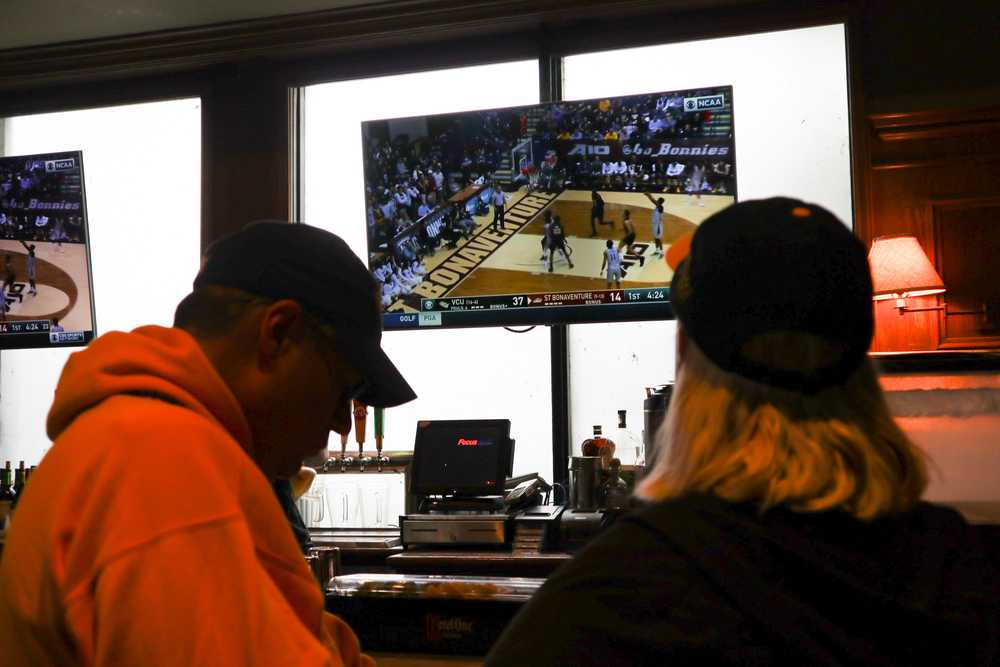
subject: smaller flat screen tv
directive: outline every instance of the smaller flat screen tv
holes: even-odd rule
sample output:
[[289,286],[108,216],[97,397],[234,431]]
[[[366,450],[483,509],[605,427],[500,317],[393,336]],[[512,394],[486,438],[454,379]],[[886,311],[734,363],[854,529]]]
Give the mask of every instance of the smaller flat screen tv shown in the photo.
[[96,332],[83,161],[80,150],[30,155],[0,157],[0,307],[0,349],[16,349],[83,346],[93,339]]
[[435,420],[418,422],[414,445],[410,484],[412,493],[419,495],[438,495],[468,497],[501,495],[504,491],[504,483],[510,467],[512,451],[509,435],[510,420]]
[[664,250],[710,215],[735,202],[737,195],[733,87],[725,85],[645,94],[366,122],[362,126],[369,268],[380,284],[384,329],[404,329],[649,320],[671,318],[669,291],[672,273],[663,259]]

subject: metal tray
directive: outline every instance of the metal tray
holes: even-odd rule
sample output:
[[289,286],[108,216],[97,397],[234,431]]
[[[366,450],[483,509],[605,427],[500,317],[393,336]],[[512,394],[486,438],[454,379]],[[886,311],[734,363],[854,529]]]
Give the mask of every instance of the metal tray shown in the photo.
[[540,578],[388,574],[356,574],[333,577],[330,581],[327,590],[328,595],[346,597],[429,599],[485,600],[515,602],[521,603],[529,599],[545,580]]

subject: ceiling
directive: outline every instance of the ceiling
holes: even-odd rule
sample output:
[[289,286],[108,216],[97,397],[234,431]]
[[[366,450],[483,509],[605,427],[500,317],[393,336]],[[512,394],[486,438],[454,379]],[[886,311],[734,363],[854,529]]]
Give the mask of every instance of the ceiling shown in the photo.
[[[257,19],[355,7],[385,5],[411,9],[422,4],[419,0],[41,0],[0,0],[0,50],[73,42]],[[624,5],[643,5],[675,10],[710,10],[760,3],[760,0],[650,0],[629,2],[625,0]],[[541,3],[549,7],[562,5],[569,12],[578,8],[577,0],[558,0],[554,2]],[[489,6],[486,0],[476,0],[475,4]]]
[[91,0],[46,0],[42,2],[3,0],[0,4],[0,50],[141,33],[330,9],[377,4],[378,0],[236,0]]

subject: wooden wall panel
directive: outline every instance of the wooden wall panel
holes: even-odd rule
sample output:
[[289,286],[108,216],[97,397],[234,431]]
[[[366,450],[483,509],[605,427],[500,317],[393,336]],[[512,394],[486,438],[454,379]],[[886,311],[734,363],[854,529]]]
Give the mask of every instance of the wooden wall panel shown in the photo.
[[868,218],[866,243],[870,246],[874,237],[905,233],[914,234],[946,282],[945,295],[909,300],[908,306],[922,309],[941,305],[941,310],[899,313],[892,301],[876,304],[876,335],[873,352],[951,349],[1000,348],[1000,328],[995,320],[1000,309],[1000,178],[1000,108],[977,110],[878,115],[869,117]]
[[948,287],[947,308],[941,317],[940,347],[951,349],[971,346],[1000,347],[1000,232],[1000,198],[993,198],[961,200],[954,202],[943,202],[934,206],[936,248],[940,275]]
[[237,67],[219,72],[210,92],[203,97],[202,145],[203,149],[202,249],[218,238],[238,231],[249,222],[262,219],[289,220],[291,205],[291,178],[289,166],[290,113],[288,88],[281,78],[264,68],[245,70]]

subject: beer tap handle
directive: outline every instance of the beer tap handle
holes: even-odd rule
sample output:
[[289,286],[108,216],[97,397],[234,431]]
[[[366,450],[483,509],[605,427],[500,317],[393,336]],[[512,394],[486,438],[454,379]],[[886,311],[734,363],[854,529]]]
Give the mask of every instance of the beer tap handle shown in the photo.
[[353,401],[353,410],[355,433],[355,438],[358,445],[358,451],[359,471],[363,472],[368,461],[364,454],[364,446],[366,431],[366,422],[368,409],[366,405],[357,401]]
[[347,456],[348,434],[341,434],[340,472],[346,472],[347,467],[351,465],[352,461],[351,457]]
[[378,456],[381,457],[383,447],[384,433],[384,408],[376,407],[374,410],[374,435],[376,444],[376,448]]
[[389,464],[389,458],[382,455],[384,436],[384,408],[376,407],[374,410],[374,431],[377,454],[376,459],[378,471],[382,473],[383,466]]

